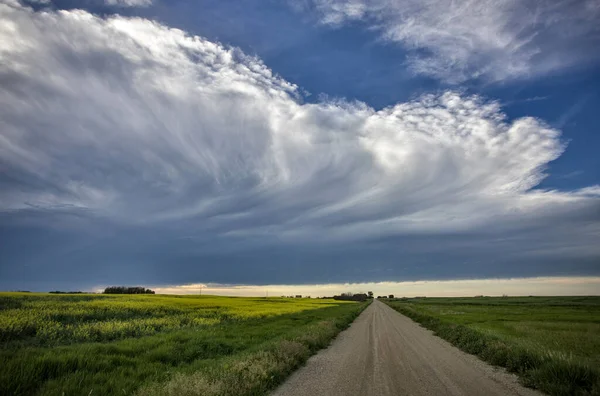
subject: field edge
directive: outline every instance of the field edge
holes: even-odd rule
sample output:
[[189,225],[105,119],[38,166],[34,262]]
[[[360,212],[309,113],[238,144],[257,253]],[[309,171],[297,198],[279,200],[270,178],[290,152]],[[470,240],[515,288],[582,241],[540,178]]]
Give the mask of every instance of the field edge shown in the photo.
[[600,395],[600,373],[587,365],[571,362],[562,361],[549,356],[544,356],[534,351],[517,346],[488,334],[475,330],[464,325],[447,323],[434,316],[418,312],[402,302],[387,301],[386,304],[398,312],[434,332],[435,335],[449,342],[463,351],[476,356],[487,363],[504,368],[518,376],[520,381],[524,386],[536,389],[553,396],[582,395]]
[[368,306],[368,302],[357,304],[356,308],[347,315],[326,320],[299,328],[295,334],[283,337],[276,341],[270,341],[241,356],[230,357],[224,358],[218,366],[209,371],[198,371],[190,373],[176,373],[169,381],[147,384],[136,391],[135,396],[190,396],[237,395],[241,396],[266,394],[281,384],[296,370],[306,363],[309,358],[321,350],[329,346],[339,333],[348,328],[354,321]]

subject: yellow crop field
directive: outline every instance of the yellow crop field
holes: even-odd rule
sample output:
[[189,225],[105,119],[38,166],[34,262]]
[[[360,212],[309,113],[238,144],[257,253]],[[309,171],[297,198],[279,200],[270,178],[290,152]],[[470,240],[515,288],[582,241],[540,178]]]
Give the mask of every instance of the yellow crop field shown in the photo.
[[[313,352],[324,346],[364,308],[364,304],[316,299],[218,297],[214,296],[54,294],[36,293],[0,293],[0,394],[22,395],[39,394],[79,395],[92,393],[99,394],[169,393],[175,381],[188,381],[192,378],[207,384],[218,394],[253,394],[273,387]],[[243,373],[237,371],[235,362],[250,360],[255,353],[271,354],[270,363],[282,360],[256,378],[244,380],[246,390],[227,388],[228,384],[236,382]],[[212,394],[203,388],[202,394]]]

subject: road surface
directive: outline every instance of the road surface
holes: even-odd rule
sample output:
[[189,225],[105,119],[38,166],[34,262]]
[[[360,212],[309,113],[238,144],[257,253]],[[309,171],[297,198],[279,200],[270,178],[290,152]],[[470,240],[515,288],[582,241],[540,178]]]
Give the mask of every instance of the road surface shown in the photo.
[[273,396],[330,396],[443,395],[507,396],[514,395],[541,395],[535,391],[524,388],[517,383],[516,377],[500,369],[491,367],[474,356],[464,353],[381,302],[375,300],[357,319],[350,328],[340,334],[330,347],[310,358],[306,365],[293,374],[288,380],[274,392]]

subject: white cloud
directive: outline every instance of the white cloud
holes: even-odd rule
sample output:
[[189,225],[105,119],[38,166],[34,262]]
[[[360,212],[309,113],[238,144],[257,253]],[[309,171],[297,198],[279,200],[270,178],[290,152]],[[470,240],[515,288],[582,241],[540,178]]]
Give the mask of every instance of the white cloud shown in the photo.
[[427,96],[378,111],[361,102],[330,101],[316,104],[302,103],[297,87],[272,73],[260,60],[224,46],[145,19],[114,16],[104,19],[83,11],[37,12],[5,1],[0,4],[0,120],[0,164],[5,176],[0,193],[0,211],[15,213],[33,210],[82,210],[118,223],[154,225],[176,220],[195,238],[212,235],[315,241],[349,240],[406,233],[454,232],[485,227],[519,227],[598,206],[597,186],[571,193],[531,190],[544,178],[543,168],[563,151],[558,131],[531,117],[508,122],[497,103],[452,92]]
[[454,83],[480,78],[495,81],[544,75],[589,62],[598,60],[600,5],[597,0],[574,0],[560,1],[544,0],[532,2],[516,0],[461,0],[455,1],[433,0],[313,0],[314,8],[324,24],[336,26],[353,21],[363,21],[382,33],[382,39],[400,43],[408,52],[408,65],[416,72]]
[[105,0],[106,4],[111,6],[126,7],[145,7],[150,6],[153,2],[153,0]]

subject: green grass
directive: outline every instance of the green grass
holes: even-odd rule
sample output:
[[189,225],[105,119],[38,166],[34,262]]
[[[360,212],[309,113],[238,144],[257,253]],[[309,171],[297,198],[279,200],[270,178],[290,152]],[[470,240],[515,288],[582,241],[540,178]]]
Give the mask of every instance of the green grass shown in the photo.
[[505,367],[510,371],[518,374],[523,384],[540,390],[551,395],[600,395],[600,297],[514,297],[498,298],[485,297],[481,298],[424,298],[391,300],[387,302],[393,308],[432,330],[439,336],[449,341],[463,350],[495,365]]
[[317,350],[325,346],[365,308],[364,304],[311,299],[245,298],[145,295],[119,296],[0,293],[0,395],[117,395],[145,394],[188,395],[246,395],[263,394],[278,384],[293,370]]

